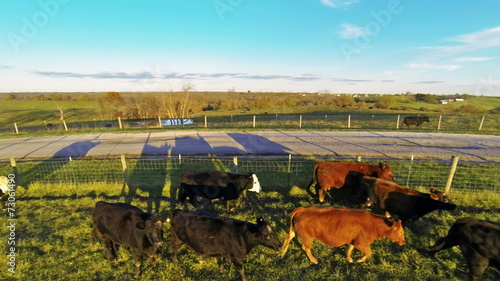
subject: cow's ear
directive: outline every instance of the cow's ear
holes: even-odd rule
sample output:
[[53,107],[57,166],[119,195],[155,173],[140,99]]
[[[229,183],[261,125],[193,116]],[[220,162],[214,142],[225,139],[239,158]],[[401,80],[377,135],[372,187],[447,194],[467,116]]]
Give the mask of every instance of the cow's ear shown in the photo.
[[384,164],[381,162],[379,162],[379,168],[384,169]]
[[386,211],[384,215],[385,217],[389,219],[392,218],[392,217],[388,211]]
[[137,223],[136,224],[136,228],[143,230],[146,228],[146,223],[142,221]]
[[434,200],[439,200],[439,196],[435,193],[430,192],[432,193],[430,193],[430,198]]

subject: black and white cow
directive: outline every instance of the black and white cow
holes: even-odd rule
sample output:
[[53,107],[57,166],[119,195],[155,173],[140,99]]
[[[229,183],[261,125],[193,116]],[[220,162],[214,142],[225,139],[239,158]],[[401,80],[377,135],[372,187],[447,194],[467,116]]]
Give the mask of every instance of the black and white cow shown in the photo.
[[256,175],[252,173],[245,175],[235,173],[231,173],[219,171],[206,171],[202,172],[183,172],[181,175],[181,183],[178,201],[182,203],[188,198],[193,206],[197,207],[197,197],[205,198],[210,200],[218,198],[224,199],[226,201],[238,199],[242,192],[246,190],[256,192],[261,192],[261,187],[259,181]]
[[145,253],[149,258],[150,265],[153,261],[153,256],[158,248],[163,244],[163,222],[158,214],[149,214],[134,206],[122,203],[108,203],[100,201],[96,203],[92,216],[94,231],[95,235],[101,240],[106,250],[108,259],[112,262],[116,257],[116,253],[117,245],[122,245],[130,248],[133,257],[135,268],[135,277],[138,278],[140,274],[141,256]]
[[5,176],[0,176],[0,202],[2,209],[5,209],[5,201],[6,201],[9,194],[10,189],[9,188],[9,179]]
[[273,230],[262,218],[258,218],[255,224],[204,212],[196,211],[192,212],[175,209],[171,219],[171,243],[170,248],[173,253],[173,261],[177,262],[177,253],[181,244],[185,244],[198,254],[208,256],[221,258],[220,265],[222,271],[225,261],[229,260],[235,265],[239,272],[242,280],[246,280],[244,273],[243,261],[247,255],[252,249],[258,245],[262,245],[278,251],[281,245]]
[[488,266],[494,267],[500,271],[500,223],[466,217],[456,220],[448,232],[447,236],[438,239],[434,245],[425,249],[433,256],[438,252],[455,246],[459,246],[462,253],[466,260],[469,271],[469,276],[470,280],[480,280],[484,272]]

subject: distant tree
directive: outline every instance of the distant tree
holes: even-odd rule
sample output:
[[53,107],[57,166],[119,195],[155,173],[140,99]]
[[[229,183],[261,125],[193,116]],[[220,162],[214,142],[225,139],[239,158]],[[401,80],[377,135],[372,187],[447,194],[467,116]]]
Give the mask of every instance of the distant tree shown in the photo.
[[10,93],[8,94],[7,94],[4,96],[5,100],[14,100],[16,97],[14,94]]
[[352,95],[344,94],[343,94],[338,97],[337,96],[336,102],[338,106],[343,106],[341,107],[348,106],[352,106],[356,104],[356,102]]
[[376,103],[376,107],[384,109],[389,109],[397,107],[398,103],[395,97],[391,95],[383,95],[379,97],[377,102]]
[[120,105],[124,103],[124,101],[119,92],[107,92],[104,99],[105,99],[105,101],[112,103],[116,105]]

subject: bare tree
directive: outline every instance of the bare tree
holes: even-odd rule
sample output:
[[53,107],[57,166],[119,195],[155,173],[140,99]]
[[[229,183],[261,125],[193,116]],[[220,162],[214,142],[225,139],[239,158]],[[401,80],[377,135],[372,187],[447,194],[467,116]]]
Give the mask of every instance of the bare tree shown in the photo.
[[181,91],[180,96],[174,97],[172,89],[169,94],[168,100],[163,98],[163,110],[165,110],[167,114],[170,119],[175,119],[180,118],[182,119],[187,117],[191,106],[191,101],[189,100],[190,96],[190,92],[194,91],[194,85],[190,82],[185,82],[181,87]]
[[67,110],[63,105],[57,105],[57,107],[59,111],[60,112],[56,112],[56,116],[57,116],[61,119],[59,120],[64,120]]

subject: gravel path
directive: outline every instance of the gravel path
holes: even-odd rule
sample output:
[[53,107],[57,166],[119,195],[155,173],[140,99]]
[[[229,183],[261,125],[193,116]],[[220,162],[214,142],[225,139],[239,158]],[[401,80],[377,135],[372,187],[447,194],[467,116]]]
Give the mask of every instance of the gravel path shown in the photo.
[[345,131],[254,131],[250,132],[194,131],[168,131],[170,132],[148,133],[99,134],[0,139],[0,159],[17,158],[15,159],[90,156],[110,156],[122,154],[139,155],[201,155],[205,154],[232,155],[258,154],[281,155],[285,154],[302,155],[320,155],[344,157],[350,156],[404,158],[413,156],[417,159],[429,158],[434,159],[448,159],[452,156],[458,156],[464,159],[482,161],[500,161],[500,136],[464,134],[396,132],[363,131],[365,132]]

